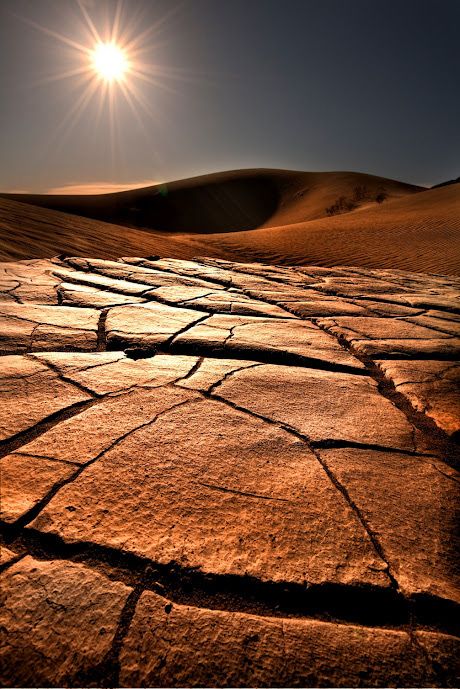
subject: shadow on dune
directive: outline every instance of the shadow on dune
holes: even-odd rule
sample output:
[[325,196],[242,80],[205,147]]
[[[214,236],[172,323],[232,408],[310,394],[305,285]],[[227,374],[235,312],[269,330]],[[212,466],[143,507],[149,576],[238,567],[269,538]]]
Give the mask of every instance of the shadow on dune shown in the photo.
[[178,233],[195,233],[200,234],[247,230],[259,227],[275,213],[280,201],[279,187],[272,177],[261,174],[226,176],[215,175],[112,194],[68,196],[62,195],[7,195],[11,198],[52,209],[126,226]]

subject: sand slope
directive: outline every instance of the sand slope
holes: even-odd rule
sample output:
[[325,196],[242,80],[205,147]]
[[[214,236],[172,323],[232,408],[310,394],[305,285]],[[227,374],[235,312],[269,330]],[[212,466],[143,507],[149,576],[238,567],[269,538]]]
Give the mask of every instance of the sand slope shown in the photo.
[[[104,258],[133,254],[144,256],[153,254],[183,258],[204,255],[242,261],[260,261],[284,264],[352,265],[367,267],[391,267],[415,271],[460,274],[460,186],[454,185],[423,191],[416,187],[357,173],[293,173],[285,171],[243,171],[217,175],[174,183],[164,197],[156,187],[116,194],[88,197],[26,197],[29,202],[59,204],[69,211],[104,215],[104,220],[118,219],[118,225],[18,202],[10,195],[0,200],[0,256],[4,259],[47,257],[63,252],[75,255],[91,254]],[[354,211],[328,218],[324,210],[340,195],[349,196],[357,184],[367,187],[370,195],[383,188],[390,196],[381,205],[366,200]],[[133,208],[143,208],[144,220],[149,218],[149,225],[141,228],[121,226],[135,215]],[[169,211],[156,212],[165,199],[169,204]],[[223,230],[233,221],[228,231]]]
[[175,238],[170,238],[168,234],[155,233],[133,229],[89,219],[0,198],[0,260],[19,260],[27,258],[48,258],[60,253],[75,255],[87,255],[91,253],[102,258],[115,258],[119,255],[140,254],[144,256],[153,254],[168,255],[184,258],[190,257],[194,251],[187,237],[182,241]]
[[338,216],[255,231],[206,237],[211,244],[219,242],[222,251],[228,254],[245,256],[246,260],[259,260],[295,264],[312,263],[325,266],[340,265],[352,265],[379,268],[389,267],[426,272],[435,272],[460,275],[460,185],[453,185],[386,202],[380,206],[374,206]]

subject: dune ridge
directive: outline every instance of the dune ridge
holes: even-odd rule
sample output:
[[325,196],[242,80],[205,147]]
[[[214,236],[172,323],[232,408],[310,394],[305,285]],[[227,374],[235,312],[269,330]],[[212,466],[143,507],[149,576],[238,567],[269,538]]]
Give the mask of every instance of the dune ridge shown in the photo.
[[[349,265],[372,268],[397,268],[413,271],[460,275],[460,187],[454,184],[427,190],[386,179],[358,173],[306,173],[266,170],[246,170],[207,176],[173,183],[165,189],[158,186],[99,196],[56,196],[4,195],[0,200],[0,258],[8,260],[51,256],[62,253],[113,258],[122,255],[159,255],[186,259],[198,256],[207,256],[237,261],[253,261],[289,265],[315,264],[322,266]],[[357,186],[366,187],[368,197],[361,200],[355,210],[332,216],[326,215],[326,208],[340,196],[350,198]],[[142,208],[150,224],[146,227],[133,227],[133,208]],[[382,189],[389,195],[381,205],[374,201],[375,195]],[[86,217],[89,211],[103,215],[103,220]],[[156,213],[166,198],[169,210]],[[44,206],[58,203],[61,209],[55,210]]]

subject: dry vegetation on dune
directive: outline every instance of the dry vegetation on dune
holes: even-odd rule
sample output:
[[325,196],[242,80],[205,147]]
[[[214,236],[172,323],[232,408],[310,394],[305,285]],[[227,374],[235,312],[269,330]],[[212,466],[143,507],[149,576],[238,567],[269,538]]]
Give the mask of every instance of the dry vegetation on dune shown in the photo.
[[[152,187],[99,196],[55,196],[5,195],[0,201],[1,258],[8,259],[47,257],[60,253],[112,258],[125,254],[146,256],[152,254],[182,258],[204,255],[240,261],[259,261],[284,264],[352,265],[366,267],[389,267],[428,272],[460,274],[460,188],[456,184],[429,190],[375,176],[347,172],[311,173],[265,170],[247,170],[224,173],[175,182],[164,187]],[[327,210],[335,206],[339,209],[331,213]]]

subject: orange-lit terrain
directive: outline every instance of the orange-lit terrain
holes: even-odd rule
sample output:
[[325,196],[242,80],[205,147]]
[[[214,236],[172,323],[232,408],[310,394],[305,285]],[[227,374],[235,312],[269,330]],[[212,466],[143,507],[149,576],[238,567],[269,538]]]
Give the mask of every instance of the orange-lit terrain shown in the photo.
[[[455,686],[458,651],[458,482],[460,311],[458,278],[398,270],[361,268],[283,267],[209,259],[196,260],[129,258],[118,260],[63,257],[2,263],[0,284],[2,569],[0,627],[4,632],[1,675],[3,686],[246,687]],[[145,236],[167,248],[181,241],[5,200],[19,213],[8,222],[25,230],[27,216],[60,222],[53,237],[34,251],[52,254],[65,228],[70,244],[73,229],[105,251],[111,236],[124,243]],[[389,201],[386,208],[356,211],[355,216],[383,213],[449,192],[445,189]],[[282,231],[264,229],[225,236],[236,237]]]
[[348,689],[353,688],[454,689],[460,687],[460,451],[460,172],[458,168],[460,95],[460,1],[262,0],[0,0],[0,8],[0,566],[0,688]]
[[[215,174],[174,183],[113,194],[86,196],[4,195],[0,201],[0,226],[3,235],[0,245],[0,256],[5,259],[48,257],[61,253],[113,258],[123,255],[155,255],[188,258],[201,255],[240,261],[260,261],[278,264],[352,265],[361,267],[392,268],[460,275],[460,193],[458,184],[428,190],[374,176],[357,173],[303,173],[283,171],[249,170]],[[341,198],[355,207],[351,210],[343,209],[331,216],[326,213]],[[375,200],[380,193],[386,197],[380,204]]]

